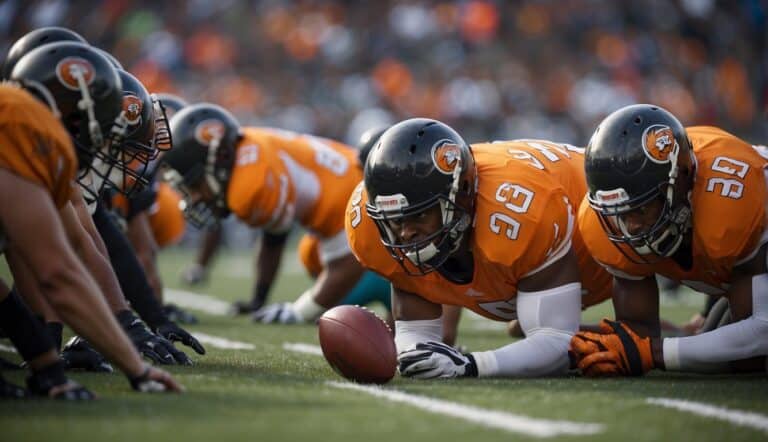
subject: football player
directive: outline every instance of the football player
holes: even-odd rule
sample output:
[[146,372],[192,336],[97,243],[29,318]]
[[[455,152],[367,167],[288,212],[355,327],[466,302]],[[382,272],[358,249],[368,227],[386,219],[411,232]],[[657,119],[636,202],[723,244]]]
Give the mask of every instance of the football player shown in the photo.
[[[611,114],[598,126],[587,148],[585,164],[589,192],[580,209],[578,222],[591,253],[613,276],[613,298],[616,320],[602,320],[600,332],[579,332],[571,342],[572,352],[584,374],[594,376],[641,375],[654,368],[679,371],[766,370],[764,355],[768,354],[768,270],[766,266],[766,244],[768,237],[765,208],[768,197],[766,186],[766,167],[768,163],[765,148],[752,145],[718,128],[703,126],[685,128],[671,113],[655,105],[640,104],[624,107]],[[712,296],[724,296],[728,300],[732,322],[696,336],[660,339],[659,327],[659,294],[655,278],[658,274]]]
[[[583,171],[583,149],[545,141],[525,140],[469,145],[453,129],[439,121],[417,118],[400,122],[388,129],[374,146],[365,165],[364,180],[350,197],[346,217],[346,228],[351,248],[363,265],[390,280],[392,288],[392,308],[396,321],[395,334],[400,374],[416,378],[447,378],[469,376],[539,376],[565,373],[569,367],[568,344],[578,328],[581,308],[609,298],[609,275],[590,258],[575,227],[576,205],[586,192]],[[505,322],[518,318],[527,338],[494,350],[464,354],[442,342],[441,304],[464,306],[488,318]]]
[[[97,48],[91,48],[101,55],[116,69],[123,83],[123,112],[120,116],[120,124],[114,125],[102,149],[94,151],[88,168],[77,176],[84,193],[74,192],[71,204],[85,230],[72,226],[69,230],[71,243],[81,245],[76,248],[107,298],[108,303],[143,354],[156,362],[164,363],[175,362],[190,363],[190,359],[165,339],[182,342],[203,355],[204,349],[190,334],[173,323],[164,313],[155,299],[150,285],[124,235],[119,231],[98,201],[102,191],[111,188],[133,196],[136,200],[147,200],[142,196],[152,192],[141,191],[147,186],[146,165],[160,151],[170,147],[170,136],[162,103],[155,99],[150,99],[146,90],[137,79],[123,70],[119,62],[107,52]],[[32,31],[14,43],[4,64],[4,71],[11,72],[20,59],[35,48],[53,43],[71,41],[88,45],[82,37],[70,30],[56,27],[48,27]],[[47,310],[44,315],[51,320],[48,325],[59,348],[61,339],[61,327],[55,320],[55,313]],[[160,336],[154,336],[131,311],[122,296],[121,290],[141,316]],[[77,348],[84,347],[85,354],[95,355],[84,340],[76,340]],[[28,300],[37,295],[32,285],[27,285],[24,295]],[[115,271],[103,260],[108,256]],[[28,272],[19,272],[20,283]],[[37,305],[35,310],[42,311],[45,305]],[[99,367],[101,361],[94,360]]]
[[320,257],[323,267],[314,285],[293,302],[263,311],[254,318],[263,322],[295,323],[313,321],[328,308],[333,306],[360,280],[363,270],[349,249],[343,227],[344,205],[346,199],[361,177],[355,150],[337,142],[313,136],[265,128],[242,128],[231,114],[219,106],[203,103],[185,107],[171,119],[171,128],[174,138],[174,148],[163,156],[163,162],[167,167],[164,177],[185,197],[185,215],[188,221],[199,227],[208,226],[232,212],[245,223],[263,229],[265,233],[257,260],[257,279],[254,299],[265,298],[275,278],[288,232],[295,222],[301,224],[320,238]]
[[[143,391],[163,389],[178,391],[181,387],[168,373],[144,364],[109,311],[93,279],[76,255],[67,239],[74,226],[81,228],[76,214],[69,204],[76,172],[90,167],[93,158],[101,153],[106,141],[112,141],[113,129],[119,128],[122,100],[120,79],[107,60],[88,46],[78,43],[57,43],[40,47],[24,55],[13,67],[9,76],[12,82],[1,86],[3,113],[1,118],[3,142],[0,172],[0,220],[7,243],[6,256],[15,279],[31,277],[47,303],[76,331],[87,337],[128,376],[134,388]],[[53,394],[52,383],[41,386],[45,394]]]

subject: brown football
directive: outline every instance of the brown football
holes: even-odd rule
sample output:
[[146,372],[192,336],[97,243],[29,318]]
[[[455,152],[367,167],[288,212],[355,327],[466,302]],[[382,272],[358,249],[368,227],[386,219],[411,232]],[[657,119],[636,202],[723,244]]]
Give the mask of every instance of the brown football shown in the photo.
[[330,309],[322,315],[318,322],[320,344],[325,358],[334,370],[342,376],[354,382],[384,384],[393,378],[397,363],[396,349],[392,333],[386,323],[371,311],[358,306],[344,305]]

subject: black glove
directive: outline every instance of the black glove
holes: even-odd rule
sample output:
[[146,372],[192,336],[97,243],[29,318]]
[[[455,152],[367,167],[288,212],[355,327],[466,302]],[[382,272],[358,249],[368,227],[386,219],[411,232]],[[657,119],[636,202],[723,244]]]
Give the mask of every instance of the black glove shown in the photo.
[[64,363],[58,360],[57,362],[43,368],[44,369],[34,371],[26,380],[28,390],[32,395],[70,401],[91,400],[97,398],[91,391],[79,384],[67,378],[64,374]]
[[[180,342],[185,345],[192,348],[197,353],[201,355],[205,354],[205,349],[198,340],[185,330],[176,324],[170,321],[168,321],[158,326],[155,330],[156,333],[166,339],[173,342]],[[191,364],[191,359],[189,363]]]
[[171,342],[164,338],[156,335],[149,331],[142,321],[130,310],[123,310],[117,314],[118,321],[138,350],[142,355],[155,363],[172,365],[176,364],[183,365],[191,365],[192,363],[188,356],[181,351],[176,349]]
[[19,399],[28,397],[28,392],[23,388],[11,383],[7,382],[0,373],[0,399]]
[[109,362],[84,339],[76,335],[68,341],[61,353],[61,358],[67,370],[79,369],[94,372],[103,372],[110,373],[114,371]]

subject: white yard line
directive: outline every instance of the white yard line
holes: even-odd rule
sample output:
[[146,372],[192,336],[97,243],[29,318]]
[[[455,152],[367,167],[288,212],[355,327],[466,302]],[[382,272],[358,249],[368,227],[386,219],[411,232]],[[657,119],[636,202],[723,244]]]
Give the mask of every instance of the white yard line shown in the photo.
[[768,433],[768,416],[752,412],[740,411],[700,402],[667,398],[647,398],[646,402],[650,404],[666,407],[688,412],[702,416],[726,421],[736,425],[748,427],[760,430]]
[[237,341],[230,340],[225,338],[210,335],[198,332],[194,332],[193,336],[198,339],[201,343],[209,345],[216,348],[238,350],[252,350],[256,348],[253,344]]
[[539,419],[526,416],[477,407],[448,401],[410,394],[394,390],[345,382],[328,381],[327,385],[337,388],[354,390],[392,401],[407,404],[431,413],[442,415],[471,422],[482,426],[541,438],[565,435],[590,435],[602,432],[604,428],[602,424],[572,422],[568,421]]
[[204,312],[210,314],[220,316],[229,314],[230,304],[209,295],[195,293],[178,289],[164,288],[164,301],[173,303],[181,307]]
[[291,343],[287,342],[283,344],[283,348],[286,350],[295,352],[321,356],[323,355],[322,350],[319,346],[309,344],[301,343]]
[[[599,424],[538,419],[520,415],[475,407],[447,401],[409,394],[395,390],[344,382],[328,381],[328,385],[337,388],[355,390],[396,402],[404,403],[429,412],[475,423],[483,426],[536,437],[551,437],[561,435],[589,435],[598,433],[603,431],[603,425]],[[315,355],[323,355],[320,346],[302,343],[286,343],[282,344],[285,350],[301,353]]]

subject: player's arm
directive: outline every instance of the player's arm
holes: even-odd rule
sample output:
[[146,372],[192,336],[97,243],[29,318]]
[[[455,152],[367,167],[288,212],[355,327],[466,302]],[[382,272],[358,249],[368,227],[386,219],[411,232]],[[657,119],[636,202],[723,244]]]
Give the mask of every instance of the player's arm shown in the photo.
[[654,275],[641,279],[628,279],[614,276],[613,289],[613,302],[616,319],[626,323],[641,336],[647,336],[656,337],[660,336],[659,301],[658,285]]
[[479,376],[504,376],[527,377],[561,374],[565,373],[569,367],[568,348],[571,338],[578,329],[581,310],[581,285],[579,281],[577,261],[574,253],[571,249],[564,256],[540,271],[521,280],[518,289],[516,304],[519,323],[526,337],[520,340],[493,351],[472,353],[476,361]]
[[766,267],[766,249],[768,245],[763,245],[755,256],[747,262],[734,268],[731,286],[727,294],[733,319],[732,323],[705,333],[689,337],[658,339],[652,340],[655,367],[678,371],[750,371],[767,369],[764,356],[768,353],[768,271]]
[[236,313],[241,314],[253,312],[259,310],[265,304],[280,267],[282,258],[289,232],[275,233],[264,231],[261,238],[257,254],[254,261],[254,270],[256,277],[252,291],[251,300],[244,302],[240,301],[235,303],[234,308]]
[[182,273],[182,281],[189,285],[196,285],[201,283],[207,279],[207,275],[210,269],[211,263],[222,241],[223,236],[221,222],[217,222],[214,226],[210,227],[203,232],[197,256],[194,263],[190,264]]
[[137,257],[144,271],[148,281],[159,301],[162,302],[163,286],[156,260],[158,247],[153,235],[148,215],[145,210],[136,214],[128,221],[127,226],[126,235],[134,249]]
[[95,280],[112,312],[117,312],[129,309],[123,293],[111,267],[108,256],[106,247],[93,222],[80,192],[76,190],[70,200],[60,211],[60,216],[71,245]]
[[41,290],[50,304],[68,325],[87,339],[130,378],[135,389],[150,385],[150,380],[159,382],[169,389],[177,391],[182,388],[172,377],[163,371],[152,368],[143,363],[140,357],[116,322],[93,280],[70,246],[58,213],[49,196],[41,187],[17,178],[5,170],[0,170],[0,188],[13,189],[13,192],[0,193],[0,206],[15,208],[0,212],[0,221],[8,236],[13,239],[12,248],[36,275]]

